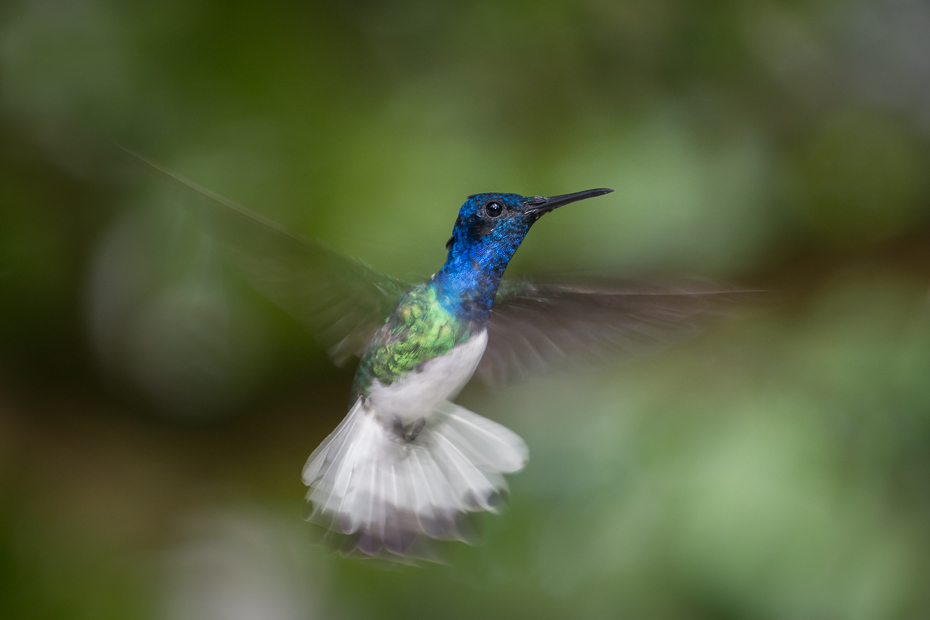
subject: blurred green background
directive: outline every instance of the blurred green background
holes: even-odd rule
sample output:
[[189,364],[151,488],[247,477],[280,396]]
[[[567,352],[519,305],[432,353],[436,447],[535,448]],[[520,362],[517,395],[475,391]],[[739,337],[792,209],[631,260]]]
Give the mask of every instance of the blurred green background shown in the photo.
[[[864,619],[930,617],[930,40],[930,5],[922,1],[538,0],[534,2],[325,0],[260,3],[226,1],[8,0],[0,5],[0,618],[175,619],[437,618]],[[692,273],[772,289],[779,301],[647,360],[581,374],[550,376],[501,389],[467,387],[459,402],[516,430],[531,446],[530,466],[512,479],[510,511],[485,520],[484,545],[454,547],[449,564],[387,572],[326,553],[302,521],[300,469],[308,454],[345,414],[352,369],[336,369],[294,321],[252,291],[225,264],[174,188],[141,168],[114,145],[127,146],[299,232],[401,277],[425,277],[438,268],[458,208],[467,194],[489,190],[548,195],[604,186],[617,193],[549,216],[533,230],[511,272]]]

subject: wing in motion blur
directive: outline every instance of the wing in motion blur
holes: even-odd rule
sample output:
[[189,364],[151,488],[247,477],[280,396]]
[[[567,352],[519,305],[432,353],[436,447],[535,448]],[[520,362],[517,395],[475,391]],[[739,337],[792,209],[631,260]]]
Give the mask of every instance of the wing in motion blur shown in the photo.
[[276,304],[300,321],[323,345],[336,363],[341,365],[352,356],[362,352],[375,332],[410,285],[380,272],[358,261],[342,255],[317,242],[294,235],[275,222],[249,210],[165,168],[138,154],[127,150],[130,154],[208,200],[211,227],[252,285]]
[[489,344],[475,374],[485,383],[496,384],[559,366],[575,366],[626,358],[650,352],[694,334],[707,325],[709,319],[732,315],[759,291],[744,290],[696,280],[674,284],[656,285],[607,279],[584,284],[552,284],[503,280],[493,307],[488,334]]
[[[556,367],[581,366],[646,354],[699,332],[712,318],[733,315],[760,291],[733,288],[702,280],[663,284],[604,279],[580,283],[544,283],[532,281],[503,280],[495,300],[488,329],[488,347],[475,374],[485,383],[498,384]],[[272,220],[255,213],[129,150],[135,157],[209,200],[212,227],[253,286],[299,321],[325,346],[337,365],[364,351],[372,336],[411,284],[394,278],[310,240],[294,235]]]

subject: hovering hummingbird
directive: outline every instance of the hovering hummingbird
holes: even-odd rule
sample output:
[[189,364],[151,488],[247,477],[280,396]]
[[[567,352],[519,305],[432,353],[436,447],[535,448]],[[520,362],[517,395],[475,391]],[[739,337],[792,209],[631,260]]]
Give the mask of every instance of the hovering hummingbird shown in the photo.
[[257,288],[305,324],[339,365],[354,355],[360,356],[347,416],[312,453],[303,468],[310,520],[344,536],[343,552],[393,559],[422,554],[429,539],[467,539],[462,517],[470,513],[499,512],[506,500],[507,484],[504,475],[518,472],[528,463],[528,446],[514,431],[451,402],[474,374],[492,384],[545,368],[555,361],[590,360],[625,354],[696,329],[699,319],[721,312],[742,291],[712,287],[631,286],[618,281],[602,281],[589,285],[503,280],[505,269],[533,225],[544,215],[560,207],[613,192],[605,188],[548,197],[486,192],[469,196],[457,214],[444,266],[425,282],[411,284],[386,275],[315,242],[295,236],[273,222],[133,153],[145,162],[225,207],[214,211],[212,220],[238,263]]
[[[503,307],[516,291],[500,293],[501,281],[507,265],[534,223],[544,214],[573,202],[610,193],[611,189],[594,189],[555,197],[530,197],[509,193],[484,193],[470,196],[461,209],[447,245],[448,255],[443,267],[427,281],[409,288],[370,340],[361,359],[353,386],[354,403],[342,424],[312,453],[303,470],[303,482],[309,487],[308,500],[314,505],[311,517],[344,534],[358,534],[358,549],[372,555],[384,549],[399,556],[408,552],[422,535],[438,538],[458,537],[458,515],[463,512],[500,510],[507,486],[503,475],[519,472],[528,461],[528,447],[516,433],[451,401],[474,374],[488,346],[492,311],[499,296]],[[517,294],[524,296],[532,291],[524,288]]]

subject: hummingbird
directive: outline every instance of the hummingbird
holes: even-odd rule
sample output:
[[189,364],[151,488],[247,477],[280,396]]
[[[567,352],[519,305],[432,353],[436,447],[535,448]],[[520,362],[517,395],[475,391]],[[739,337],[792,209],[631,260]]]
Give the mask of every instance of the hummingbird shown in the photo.
[[684,286],[629,284],[615,279],[564,283],[503,279],[509,263],[532,227],[548,212],[614,191],[603,187],[549,197],[511,193],[471,194],[458,211],[443,266],[424,282],[412,283],[388,276],[361,262],[335,252],[319,242],[294,235],[280,225],[130,151],[136,157],[205,197],[218,208],[211,211],[211,223],[252,285],[304,324],[322,342],[337,365],[358,356],[348,414],[309,456],[301,475],[307,488],[308,519],[340,537],[343,554],[400,561],[413,557],[430,559],[431,540],[470,540],[467,516],[483,512],[500,513],[509,498],[506,477],[528,465],[528,446],[515,432],[452,401],[474,374],[492,385],[544,370],[559,362],[584,363],[633,353],[698,330],[703,319],[722,313],[743,290],[708,285]]
[[458,213],[443,267],[428,280],[408,289],[366,346],[353,382],[353,405],[343,422],[310,456],[303,470],[303,481],[309,488],[307,499],[314,505],[310,516],[345,534],[358,534],[358,549],[373,556],[383,549],[400,556],[410,551],[419,536],[444,538],[460,536],[459,513],[500,510],[507,487],[504,475],[519,472],[528,462],[528,448],[516,432],[451,402],[476,370],[488,346],[491,317],[506,267],[534,223],[549,211],[574,202],[610,193],[611,189],[594,189],[551,197],[528,197],[511,193],[486,193],[470,195]]

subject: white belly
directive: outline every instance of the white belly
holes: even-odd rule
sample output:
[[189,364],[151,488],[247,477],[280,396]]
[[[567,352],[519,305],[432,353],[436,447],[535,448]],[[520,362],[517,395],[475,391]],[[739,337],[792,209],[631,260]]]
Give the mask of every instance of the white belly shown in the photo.
[[398,418],[405,424],[427,415],[444,400],[452,400],[472,376],[487,346],[487,331],[485,330],[452,349],[449,353],[425,363],[419,372],[413,372],[384,387],[376,380],[369,390],[370,408],[387,419]]

